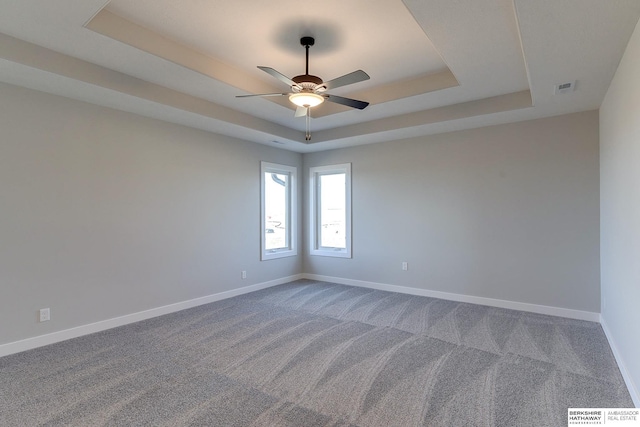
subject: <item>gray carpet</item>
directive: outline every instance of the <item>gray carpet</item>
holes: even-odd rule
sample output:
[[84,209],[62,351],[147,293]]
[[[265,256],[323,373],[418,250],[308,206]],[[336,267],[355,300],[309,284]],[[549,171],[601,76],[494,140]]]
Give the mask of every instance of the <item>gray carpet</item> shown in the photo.
[[0,425],[5,426],[147,426],[567,426],[567,407],[633,407],[601,326],[595,323],[313,281],[303,280],[10,356],[0,358]]

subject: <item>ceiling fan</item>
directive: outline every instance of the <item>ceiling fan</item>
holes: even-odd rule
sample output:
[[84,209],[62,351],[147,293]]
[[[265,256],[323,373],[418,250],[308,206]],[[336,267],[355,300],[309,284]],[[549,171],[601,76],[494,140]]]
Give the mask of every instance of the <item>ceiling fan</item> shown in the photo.
[[306,116],[307,122],[305,140],[310,141],[310,109],[327,101],[362,110],[368,106],[368,102],[343,97],[326,93],[327,90],[333,89],[367,80],[371,77],[361,69],[325,82],[320,77],[309,74],[309,48],[315,44],[315,38],[307,36],[300,39],[300,43],[306,50],[306,63],[305,74],[290,78],[270,67],[258,66],[258,68],[291,87],[290,92],[261,94],[241,95],[236,96],[237,98],[256,97],[288,96],[290,101],[297,106],[294,116],[299,117]]

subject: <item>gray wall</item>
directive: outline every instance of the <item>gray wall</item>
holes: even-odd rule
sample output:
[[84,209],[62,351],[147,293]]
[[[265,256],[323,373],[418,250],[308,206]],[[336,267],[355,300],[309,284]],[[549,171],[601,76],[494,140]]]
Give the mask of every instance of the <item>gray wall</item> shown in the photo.
[[[0,344],[293,275],[301,272],[469,295],[598,312],[599,308],[598,114],[590,112],[421,138],[303,155],[233,139],[12,86],[0,84],[0,124],[2,131],[0,163],[0,272]],[[306,238],[298,257],[259,262],[259,162],[263,160],[302,167],[303,175],[310,166],[349,162],[353,165],[353,260],[309,256]],[[52,322],[36,323],[37,309],[51,307]],[[300,229],[306,229],[308,218],[306,197]],[[306,179],[299,184],[300,195],[307,193]],[[409,271],[401,271],[401,261],[409,261]],[[249,271],[247,280],[240,279],[241,269]]]
[[640,323],[640,78],[640,24],[635,30],[600,110],[601,184],[601,221],[602,319],[625,366],[635,394],[635,404],[640,407],[640,334],[638,330]]
[[[401,141],[349,148],[304,155],[304,170],[312,166],[352,162],[353,214],[353,260],[310,256],[305,247],[304,271],[309,273],[467,295],[596,312],[600,309],[599,264],[599,213],[598,112],[582,113]],[[305,224],[308,224],[308,202],[305,198]],[[409,262],[409,271],[401,271],[402,261]]]
[[[300,273],[302,256],[260,262],[259,235],[259,169],[261,160],[301,166],[302,157],[298,154],[212,134],[0,83],[0,344],[56,331]],[[37,309],[51,307],[52,321],[36,323]],[[241,280],[241,270],[248,270],[248,279]]]

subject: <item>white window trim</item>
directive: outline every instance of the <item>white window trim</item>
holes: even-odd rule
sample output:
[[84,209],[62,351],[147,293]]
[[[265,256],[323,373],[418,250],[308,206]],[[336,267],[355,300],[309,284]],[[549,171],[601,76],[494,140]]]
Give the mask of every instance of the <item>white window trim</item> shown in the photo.
[[[310,199],[310,254],[314,255],[331,257],[348,258],[352,258],[352,229],[351,198],[351,163],[313,167],[309,168]],[[317,177],[322,174],[345,173],[345,199],[346,222],[345,226],[346,240],[346,248],[328,248],[319,246],[319,231],[318,233],[319,222],[317,209],[319,204],[317,200],[318,194],[317,187],[318,181]]]
[[[261,162],[260,174],[261,198],[260,220],[261,226],[260,236],[261,246],[261,261],[293,256],[297,256],[297,167],[265,162]],[[289,228],[289,247],[285,248],[266,250],[266,240],[265,232],[266,228],[265,213],[265,173],[289,174],[290,178],[288,187],[289,191],[287,195],[288,201],[287,224]]]

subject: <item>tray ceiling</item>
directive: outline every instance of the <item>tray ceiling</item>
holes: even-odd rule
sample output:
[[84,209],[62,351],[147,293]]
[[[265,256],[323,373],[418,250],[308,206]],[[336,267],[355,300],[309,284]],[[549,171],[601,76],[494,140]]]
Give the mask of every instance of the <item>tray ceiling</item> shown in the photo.
[[[0,0],[0,81],[15,84],[210,131],[301,152],[385,141],[598,108],[640,15],[640,2],[629,0],[606,2],[598,0],[484,0],[473,2],[452,2],[448,0],[397,0],[373,3],[369,0],[321,1],[274,0],[270,2],[173,0],[61,0],[54,2]],[[290,77],[304,73],[304,50],[298,40],[305,34],[317,38],[310,52],[310,72],[327,80],[363,68],[372,79],[330,91],[335,94],[368,101],[372,105],[361,111],[326,102],[313,111],[311,142],[304,142],[304,119],[292,117],[294,109],[286,97],[237,99],[239,94],[289,91],[287,86],[256,68],[260,65],[271,67]],[[554,95],[554,85],[577,80],[576,90],[566,95]]]

